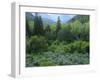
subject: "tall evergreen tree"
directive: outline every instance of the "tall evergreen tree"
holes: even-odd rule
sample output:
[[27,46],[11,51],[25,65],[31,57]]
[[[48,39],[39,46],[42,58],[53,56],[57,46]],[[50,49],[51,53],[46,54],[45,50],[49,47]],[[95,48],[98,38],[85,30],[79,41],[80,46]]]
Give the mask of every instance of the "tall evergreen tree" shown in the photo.
[[43,35],[44,30],[43,29],[43,22],[41,16],[38,16],[38,13],[35,13],[34,24],[34,34],[37,35]]
[[59,15],[58,18],[56,28],[56,33],[58,33],[61,28],[61,21]]
[[50,32],[51,31],[49,23],[45,29],[45,32]]
[[28,20],[26,20],[26,36],[30,37],[31,33],[31,32],[29,28]]
[[38,13],[35,13],[34,22],[34,29],[33,30],[34,34],[38,34],[38,27],[39,29],[38,20]]
[[39,31],[40,35],[43,35],[44,34],[43,23],[41,16],[37,17],[39,18],[39,27],[40,25]]

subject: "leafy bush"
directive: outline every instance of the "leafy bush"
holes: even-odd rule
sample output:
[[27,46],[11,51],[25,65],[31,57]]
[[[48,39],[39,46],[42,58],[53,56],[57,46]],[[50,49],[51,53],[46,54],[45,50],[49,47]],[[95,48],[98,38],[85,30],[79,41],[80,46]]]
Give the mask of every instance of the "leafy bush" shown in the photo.
[[49,51],[47,52],[43,52],[42,55],[36,54],[38,55],[31,55],[31,57],[29,58],[27,58],[27,66],[31,66],[29,67],[36,66],[50,66],[65,65],[72,65],[85,64],[89,64],[89,54],[88,53],[82,54],[76,53],[76,52],[72,54],[70,53],[64,54],[63,55],[61,51],[56,53],[57,52],[53,52]]
[[33,66],[33,57],[32,56],[34,55],[28,54],[26,56],[26,67],[30,67]]
[[89,22],[82,24],[79,20],[76,20],[72,23],[70,23],[70,29],[73,35],[76,40],[81,40],[79,39],[89,41]]
[[64,29],[63,29],[59,31],[57,35],[57,39],[61,41],[64,41],[69,42],[73,40],[73,36],[70,30]]
[[[29,53],[35,52],[39,52],[46,51],[48,46],[46,38],[42,36],[32,36],[27,43],[27,48],[30,49],[31,52]],[[28,50],[27,49],[27,51],[28,51]]]
[[87,41],[89,41],[89,23],[84,23],[82,26],[81,32],[80,35],[80,39]]
[[30,38],[28,37],[26,37],[26,53],[29,54],[30,54],[32,49],[30,47]]
[[67,43],[65,44],[64,42],[60,42],[57,40],[53,42],[50,47],[48,47],[49,52],[50,51],[57,52],[70,53],[78,52],[79,53],[89,53],[89,42],[80,40],[72,42],[68,44]]
[[52,43],[48,48],[49,51],[55,52],[64,51],[64,47],[63,42],[61,42],[57,40],[53,41]]
[[89,42],[78,40],[80,41],[75,41],[65,46],[65,52],[74,53],[74,52],[83,53],[89,53]]
[[56,65],[54,62],[54,60],[44,57],[45,58],[41,59],[40,64],[39,62],[40,66],[52,66]]
[[45,37],[49,40],[55,40],[56,39],[56,35],[54,31],[50,31],[52,32],[47,32],[45,33]]

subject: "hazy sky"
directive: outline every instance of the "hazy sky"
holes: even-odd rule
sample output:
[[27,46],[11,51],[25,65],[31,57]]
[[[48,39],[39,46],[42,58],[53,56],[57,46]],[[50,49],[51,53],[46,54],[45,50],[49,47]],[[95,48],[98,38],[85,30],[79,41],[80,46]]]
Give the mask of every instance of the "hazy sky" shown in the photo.
[[[56,22],[59,15],[61,22],[65,22],[69,20],[75,16],[76,15],[68,14],[56,14],[44,13],[39,13],[39,16],[40,14],[42,18],[45,18],[50,19]],[[34,15],[36,13],[31,13]]]

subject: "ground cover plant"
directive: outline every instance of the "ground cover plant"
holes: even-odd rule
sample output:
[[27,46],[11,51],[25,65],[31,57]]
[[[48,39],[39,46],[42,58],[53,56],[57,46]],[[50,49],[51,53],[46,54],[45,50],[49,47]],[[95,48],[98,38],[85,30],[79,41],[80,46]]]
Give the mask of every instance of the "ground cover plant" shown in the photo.
[[89,41],[89,15],[82,15],[62,14],[44,13],[30,12],[26,12],[25,17],[26,15],[26,21],[25,19],[26,25],[26,67],[44,66],[52,66],[69,65],[80,65],[89,64],[89,46],[90,48]]

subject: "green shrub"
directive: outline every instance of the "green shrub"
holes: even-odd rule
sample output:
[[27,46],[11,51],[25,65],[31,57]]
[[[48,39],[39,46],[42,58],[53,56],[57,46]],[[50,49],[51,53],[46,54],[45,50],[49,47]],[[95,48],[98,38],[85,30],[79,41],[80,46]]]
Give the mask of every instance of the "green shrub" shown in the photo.
[[75,41],[69,44],[64,47],[65,48],[65,52],[74,53],[74,52],[83,53],[89,53],[89,42],[78,40],[79,41]]
[[41,59],[40,64],[39,62],[40,66],[54,66],[55,65],[54,60],[44,57],[45,58]]
[[80,39],[87,41],[89,41],[89,23],[84,23],[82,26],[81,32],[80,35]]
[[83,24],[78,20],[76,20],[72,23],[70,23],[70,29],[73,35],[76,40],[80,40],[81,39],[82,40],[89,41],[89,22],[83,23]]
[[85,64],[89,64],[89,54],[88,53],[82,54],[80,54],[76,52],[72,53],[74,54],[71,53],[63,54],[63,52],[59,51],[60,52],[56,52],[46,51],[48,52],[44,52],[41,54],[36,54],[27,56],[26,61],[26,67],[41,66],[50,66],[65,65],[72,65]]
[[32,36],[27,43],[28,43],[27,48],[30,49],[31,53],[34,52],[39,52],[46,51],[48,46],[46,38],[42,36]]
[[33,65],[33,56],[29,54],[26,54],[26,67],[32,67]]
[[48,48],[49,51],[55,52],[64,51],[63,47],[64,47],[63,43],[57,40],[53,41],[52,43]]
[[62,42],[61,42],[57,40],[55,41],[51,44],[52,45],[48,47],[48,50],[53,52],[57,52],[68,53],[75,53],[73,52],[82,53],[89,53],[89,42],[87,41],[78,40],[70,43],[69,44]]
[[45,33],[45,37],[49,40],[55,40],[56,38],[56,33],[53,31],[49,32],[47,32]]
[[57,39],[61,41],[64,41],[69,42],[73,41],[73,35],[70,30],[64,29],[63,29],[59,31],[57,35]]
[[29,54],[31,53],[30,41],[30,38],[26,37],[26,53]]

